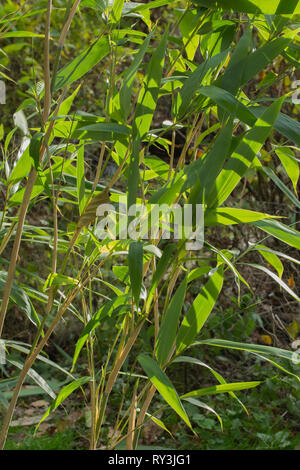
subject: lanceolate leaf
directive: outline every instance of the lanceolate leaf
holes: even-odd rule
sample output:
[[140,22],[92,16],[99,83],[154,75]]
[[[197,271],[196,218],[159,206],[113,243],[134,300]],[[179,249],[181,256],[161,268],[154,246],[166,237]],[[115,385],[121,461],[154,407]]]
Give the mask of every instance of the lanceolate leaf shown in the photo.
[[226,340],[219,339],[215,339],[197,341],[196,345],[206,344],[208,345],[222,347],[231,349],[235,349],[273,356],[280,357],[292,361],[294,356],[294,352],[270,346],[266,346],[255,344],[251,344],[235,342]]
[[211,386],[212,387],[207,387],[189,392],[181,396],[181,398],[197,397],[202,396],[221,393],[237,391],[250,389],[251,388],[255,388],[262,383],[259,381],[254,381],[250,382],[245,382],[229,383]]
[[126,121],[128,116],[130,112],[131,94],[134,79],[141,63],[148,48],[149,44],[152,34],[149,34],[143,43],[141,47],[137,53],[131,65],[128,69],[124,77],[124,79],[118,95],[117,96],[120,102],[121,112],[124,119]]
[[63,87],[71,84],[75,81],[83,77],[87,73],[105,57],[109,52],[109,44],[108,37],[106,36],[97,40],[82,53],[62,69],[58,73],[55,84],[55,89],[56,91]]
[[133,148],[129,166],[128,181],[128,207],[134,204],[135,205],[139,181],[139,161],[140,145],[142,138],[146,135],[150,128],[158,97],[162,77],[167,41],[167,32],[166,32],[157,48],[154,52],[150,61],[142,90],[140,92],[134,118],[132,126],[133,132]]
[[77,152],[77,193],[79,209],[79,214],[81,215],[83,211],[85,204],[85,184],[84,163],[84,144],[82,141],[81,144]]
[[[274,128],[288,139],[295,143],[296,145],[300,147],[300,124],[298,121],[283,113],[279,113],[275,122]],[[253,107],[250,107],[251,110],[256,117],[259,117],[265,112],[266,108],[262,106],[257,106]]]
[[187,177],[181,192],[185,191],[194,185],[189,198],[189,203],[202,203],[203,199],[205,200],[205,196],[210,189],[221,170],[229,152],[231,143],[233,126],[233,121],[230,121],[218,135],[210,152],[203,159],[197,160],[186,168],[185,171]]
[[[34,380],[48,395],[55,399],[56,397],[55,393],[53,391],[49,385],[35,370],[31,368],[28,373],[28,376]],[[23,364],[17,361],[12,360],[8,358],[8,361],[19,369],[22,370],[23,368]]]
[[277,256],[282,257],[296,264],[300,264],[300,260],[299,260],[287,255],[284,253],[273,250],[263,245],[257,245],[256,244],[255,249],[261,252],[267,253],[274,254]]
[[292,289],[290,289],[288,285],[283,282],[280,278],[271,271],[265,267],[257,264],[248,264],[248,265],[260,270],[264,272],[274,279],[278,284],[296,300],[300,302],[300,298],[294,293]]
[[150,357],[145,354],[138,355],[138,360],[142,367],[145,371],[147,375],[155,387],[165,400],[171,407],[183,420],[187,425],[191,428],[190,422],[185,410],[175,389],[173,385],[170,380],[160,367],[157,362]]
[[278,274],[280,279],[282,278],[282,273],[283,275],[284,268],[282,263],[275,252],[271,250],[268,250],[265,246],[261,245],[255,247],[255,249],[259,251],[262,256],[267,260],[267,262],[275,268]]
[[[25,291],[19,286],[15,283],[13,283],[10,295],[10,300],[23,311],[28,318],[33,324],[37,326],[40,322],[40,321],[35,312]],[[0,271],[0,293],[2,293],[5,286],[6,282],[7,273],[3,271]]]
[[129,249],[128,260],[129,272],[131,284],[132,293],[135,300],[136,305],[138,308],[140,298],[140,294],[142,285],[143,267],[143,246],[141,242],[131,242]]
[[238,64],[247,57],[250,51],[252,43],[252,30],[249,25],[242,37],[237,44],[233,52],[229,63],[222,78],[221,88],[228,91],[234,95],[236,94],[242,82],[243,72],[244,72],[243,67],[236,68],[237,63]]
[[293,193],[282,181],[274,172],[271,168],[265,166],[261,166],[261,170],[268,176],[270,177],[270,178],[276,185],[293,203],[296,207],[300,208],[300,202],[295,196]]
[[226,57],[229,51],[225,51],[213,57],[208,59],[201,64],[191,75],[185,82],[183,86],[180,91],[176,105],[178,111],[173,110],[174,116],[178,115],[179,118],[183,117],[191,105],[192,99],[194,98],[195,94],[203,84],[205,77],[214,69],[219,66]]
[[280,147],[275,149],[275,151],[286,171],[293,184],[294,190],[297,196],[297,184],[299,180],[300,171],[299,168],[299,164],[295,158],[295,156],[293,150],[288,147]]
[[182,308],[186,292],[187,284],[187,279],[186,277],[175,293],[166,311],[165,315],[161,324],[157,341],[156,350],[156,355],[159,363],[163,365],[167,360],[175,341],[179,318]]
[[200,293],[196,298],[192,305],[186,314],[183,320],[178,333],[176,342],[177,346],[176,354],[180,353],[193,342],[195,338],[203,326],[216,302],[223,285],[223,269],[221,266],[211,277],[202,289]]
[[264,219],[264,220],[253,222],[253,225],[261,229],[269,234],[295,248],[300,249],[300,233],[294,229],[277,221],[273,220],[268,220]]
[[268,218],[269,217],[273,217],[263,213],[242,209],[222,207],[220,208],[212,209],[208,209],[205,213],[205,226],[224,225],[229,225],[243,223],[249,223]]
[[[207,368],[214,376],[218,381],[221,384],[225,384],[227,383],[221,374],[220,374],[207,364],[203,362],[196,358],[187,356],[178,356],[172,361],[176,363],[178,362],[182,362],[194,364]],[[237,400],[247,414],[248,414],[248,410],[245,406],[236,395],[233,391],[228,391],[228,393],[233,399]]]
[[206,200],[209,207],[222,204],[228,197],[244,175],[268,137],[273,127],[284,100],[284,98],[280,98],[268,108],[263,115],[259,118],[254,126],[239,145],[227,163],[217,179],[215,186]]
[[111,301],[105,303],[93,317],[89,321],[86,325],[81,333],[79,338],[76,344],[75,350],[73,358],[73,363],[72,368],[74,368],[80,353],[89,336],[93,333],[95,329],[101,325],[104,319],[108,316],[110,317],[119,307],[124,306],[125,310],[130,310],[131,306],[129,303],[129,295],[125,294],[117,297]]
[[49,414],[57,408],[72,392],[86,383],[91,381],[91,377],[83,377],[81,378],[76,380],[72,382],[63,388],[59,393],[54,401],[45,413],[38,425],[39,426],[49,415]]
[[221,428],[223,431],[223,422],[219,414],[211,407],[201,401],[198,400],[192,397],[182,397],[184,400],[194,405],[204,409],[211,412],[216,415],[220,423]]

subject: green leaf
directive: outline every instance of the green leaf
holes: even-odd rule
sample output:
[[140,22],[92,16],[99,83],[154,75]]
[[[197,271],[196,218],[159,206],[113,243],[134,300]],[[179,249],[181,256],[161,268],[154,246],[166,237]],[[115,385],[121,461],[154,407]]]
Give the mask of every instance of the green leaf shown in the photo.
[[79,209],[79,215],[81,215],[84,209],[86,202],[87,202],[85,196],[85,182],[84,161],[84,143],[82,142],[81,141],[77,152],[77,193]]
[[44,38],[44,34],[38,34],[33,32],[27,31],[10,31],[3,34],[1,34],[1,39],[10,38],[20,38],[24,37],[24,38],[28,37],[35,38]]
[[243,223],[249,223],[272,217],[267,214],[248,210],[235,208],[219,207],[221,208],[209,209],[205,213],[205,226],[228,225]]
[[300,202],[284,183],[281,180],[274,172],[272,169],[266,166],[261,165],[260,168],[276,185],[293,203],[296,207],[300,208]]
[[136,54],[132,63],[126,72],[123,81],[122,85],[119,92],[115,99],[120,101],[120,107],[123,119],[126,121],[130,112],[131,96],[132,88],[135,77],[139,67],[143,60],[145,54],[149,46],[149,44],[152,34],[149,34],[141,46],[139,50]]
[[76,130],[76,132],[84,131],[84,130],[88,131],[92,135],[96,137],[96,134],[101,134],[106,133],[110,134],[112,133],[116,135],[117,136],[129,136],[131,132],[130,128],[120,124],[107,122],[98,122],[98,123],[86,125],[82,127],[80,125]]
[[296,300],[299,302],[300,302],[300,298],[294,293],[292,289],[291,289],[276,275],[271,271],[265,267],[257,264],[247,263],[247,265],[251,266],[264,272],[270,276],[272,278],[287,292]]
[[205,323],[210,313],[216,302],[223,285],[223,267],[220,267],[211,277],[202,289],[199,295],[197,296],[192,305],[186,314],[183,320],[178,333],[176,342],[177,346],[176,355],[180,353],[193,342],[195,338]]
[[117,23],[120,21],[122,13],[123,6],[124,4],[124,0],[114,0],[112,9],[110,13],[109,20],[109,22],[116,23]]
[[229,392],[233,392],[243,390],[245,390],[259,386],[263,382],[257,381],[251,382],[245,382],[229,383],[211,386],[189,392],[181,396],[182,399],[192,397],[196,397],[222,393]]
[[[10,295],[10,299],[17,307],[21,309],[32,323],[36,326],[40,325],[40,321],[35,311],[32,307],[31,303],[25,291],[14,282],[11,289]],[[2,293],[4,289],[6,283],[7,273],[4,271],[0,271],[0,292]]]
[[252,44],[252,31],[250,26],[248,26],[245,32],[236,45],[234,49],[229,63],[222,78],[221,85],[222,89],[228,91],[235,96],[242,82],[243,72],[243,67],[235,66],[245,59],[250,51]]
[[87,73],[105,57],[110,51],[108,37],[106,36],[97,40],[83,52],[67,65],[62,69],[58,72],[55,84],[55,92],[61,88],[71,84],[77,80],[81,78]]
[[[178,362],[182,362],[195,364],[208,369],[214,376],[218,381],[221,384],[227,384],[226,380],[222,377],[222,375],[217,372],[207,364],[193,357],[185,356],[178,356],[172,361],[176,363]],[[248,414],[248,410],[238,397],[237,397],[235,393],[231,391],[228,391],[228,394],[239,403],[247,414]]]
[[165,431],[173,438],[173,436],[172,434],[161,420],[152,415],[148,413],[146,413],[146,416],[149,416],[155,424],[162,428]]
[[63,388],[58,394],[55,400],[54,401],[47,410],[38,424],[37,429],[43,421],[49,416],[51,412],[55,410],[71,393],[86,383],[92,381],[91,377],[86,376],[76,380],[72,382]]
[[269,107],[240,143],[220,174],[217,179],[214,187],[206,199],[208,206],[211,207],[222,204],[228,197],[244,175],[270,134],[284,100],[284,97],[279,99]]
[[131,242],[129,249],[128,258],[129,273],[130,277],[132,293],[137,307],[139,306],[140,294],[142,285],[143,269],[143,244],[140,242],[135,242]]
[[[49,385],[35,370],[31,368],[28,372],[28,376],[41,387],[41,389],[45,391],[51,398],[55,399],[56,395],[53,391]],[[20,362],[8,359],[7,360],[8,362],[12,364],[16,367],[21,370],[23,370],[24,366],[24,364],[20,363]]]
[[[294,119],[287,115],[283,113],[279,113],[279,114],[273,127],[280,133],[300,147],[300,123]],[[255,106],[253,107],[249,107],[255,116],[258,118],[265,112],[267,108],[262,106]]]
[[278,274],[280,279],[282,278],[282,273],[283,275],[284,268],[282,263],[275,252],[262,245],[258,245],[254,247],[267,261],[267,262],[275,268]]
[[[21,352],[28,354],[30,353],[31,346],[24,343],[8,340],[3,340],[6,346],[14,349]],[[56,363],[54,362],[42,355],[37,355],[37,359],[60,371],[68,376],[72,379],[74,379],[73,375],[65,369]],[[23,345],[27,346],[28,347],[24,347]]]
[[235,349],[252,352],[260,354],[264,354],[279,357],[293,361],[294,356],[294,352],[270,346],[266,346],[254,344],[242,343],[225,340],[219,339],[213,339],[205,340],[201,340],[193,344],[198,345],[205,344],[213,346],[222,347],[231,349]]
[[264,219],[264,220],[253,222],[253,226],[254,225],[264,231],[278,239],[295,248],[300,249],[300,233],[294,229],[279,222],[274,220],[268,220]]
[[165,373],[160,367],[157,362],[150,357],[145,354],[138,355],[138,360],[140,364],[155,387],[164,399],[171,407],[183,420],[190,428],[192,428],[188,417],[185,410],[175,389],[172,383]]
[[163,252],[162,256],[159,261],[156,268],[155,272],[154,272],[151,286],[148,292],[146,304],[146,311],[149,312],[149,309],[156,289],[160,280],[165,272],[172,261],[172,257],[174,257],[174,253],[176,245],[171,243],[167,245]]
[[210,190],[221,170],[230,150],[231,143],[232,139],[233,121],[230,121],[218,135],[212,148],[203,159],[199,159],[189,165],[185,168],[186,180],[182,188],[181,192],[184,192],[192,186],[194,186],[189,197],[188,203],[202,203],[205,196]]
[[184,398],[186,397],[182,397],[184,400],[194,405],[207,410],[208,411],[212,412],[218,419],[220,423],[221,429],[223,432],[223,423],[222,419],[218,413],[211,407],[201,401],[197,400],[197,399],[190,397]]
[[232,73],[240,74],[239,70],[242,69],[241,80],[240,86],[244,86],[248,82],[264,69],[287,48],[291,41],[292,40],[288,38],[282,37],[267,43],[258,49],[253,52],[241,61],[233,66]]
[[277,155],[285,169],[288,175],[292,182],[294,190],[297,196],[297,185],[299,178],[300,173],[299,166],[299,165],[295,157],[293,150],[288,147],[276,147],[275,151]]
[[158,46],[155,50],[148,65],[146,76],[141,90],[139,94],[138,100],[132,125],[133,133],[133,147],[129,165],[128,180],[128,207],[132,206],[136,201],[139,179],[139,161],[140,145],[141,141],[148,132],[150,127],[157,102],[161,81],[165,57],[168,31],[165,32]]
[[219,88],[215,86],[207,86],[200,88],[199,92],[200,94],[209,98],[212,100],[219,106],[226,110],[233,118],[236,117],[249,125],[254,126],[256,119],[252,112],[240,101],[236,98],[229,92],[223,89]]
[[284,253],[273,250],[263,245],[255,245],[254,249],[255,249],[261,252],[265,252],[269,253],[274,254],[277,256],[282,257],[296,264],[300,264],[300,260],[298,260],[292,257],[287,255]]
[[11,185],[15,184],[20,181],[29,174],[30,171],[32,166],[32,161],[30,157],[29,148],[28,146],[18,161],[10,174],[8,182]]
[[195,70],[185,82],[179,93],[178,98],[175,105],[177,110],[173,109],[173,115],[178,117],[180,120],[190,108],[193,99],[196,93],[204,83],[203,83],[208,74],[220,65],[226,58],[228,51],[225,51],[218,54],[213,57],[206,60]]
[[180,285],[172,298],[172,299],[168,306],[160,327],[156,347],[156,354],[159,364],[163,365],[168,359],[168,357],[172,349],[176,336],[180,314],[182,309],[185,297],[187,285],[187,278],[185,278]]

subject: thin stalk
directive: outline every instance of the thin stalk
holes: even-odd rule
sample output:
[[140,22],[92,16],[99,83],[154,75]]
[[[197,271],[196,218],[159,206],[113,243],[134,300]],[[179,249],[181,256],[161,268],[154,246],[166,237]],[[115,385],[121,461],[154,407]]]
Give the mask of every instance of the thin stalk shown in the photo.
[[102,401],[99,416],[98,434],[100,438],[101,430],[108,400],[114,384],[119,372],[130,352],[140,332],[143,325],[144,325],[145,319],[142,319],[139,323],[136,328],[131,334],[127,342],[125,347],[120,351],[115,362],[115,364],[109,376],[104,392],[102,396]]
[[144,422],[146,414],[153,398],[156,391],[156,388],[152,384],[142,406],[140,410],[136,424],[136,428],[133,443],[133,449],[136,449],[140,434],[141,428]]
[[137,387],[138,381],[137,381],[134,388],[132,399],[128,425],[128,433],[126,441],[126,450],[133,450],[134,434],[137,406]]
[[6,440],[8,431],[18,398],[23,383],[28,373],[36,359],[47,343],[57,325],[60,321],[70,304],[81,290],[88,282],[91,276],[98,272],[105,260],[102,260],[95,268],[90,276],[85,279],[75,287],[72,290],[60,308],[44,336],[34,350],[32,349],[27,357],[15,388],[6,414],[3,423],[0,436],[0,451],[4,447]]
[[72,21],[81,0],[76,0],[72,8],[71,9],[72,0],[69,0],[66,10],[64,25],[62,30],[60,36],[58,43],[58,47],[54,64],[52,77],[51,84],[51,88],[52,92],[54,92],[56,76],[57,76],[58,69],[62,52],[67,35]]
[[37,177],[37,173],[35,169],[32,169],[29,176],[24,195],[20,210],[18,223],[12,251],[10,259],[10,262],[5,285],[3,295],[1,306],[0,315],[0,337],[2,336],[3,328],[7,310],[10,295],[17,262],[23,229],[26,215],[32,191]]
[[51,18],[52,4],[52,0],[48,0],[47,10],[46,25],[45,31],[44,54],[44,74],[45,92],[44,105],[43,116],[43,120],[44,126],[48,119],[50,113],[51,103],[51,89],[50,66],[50,38]]

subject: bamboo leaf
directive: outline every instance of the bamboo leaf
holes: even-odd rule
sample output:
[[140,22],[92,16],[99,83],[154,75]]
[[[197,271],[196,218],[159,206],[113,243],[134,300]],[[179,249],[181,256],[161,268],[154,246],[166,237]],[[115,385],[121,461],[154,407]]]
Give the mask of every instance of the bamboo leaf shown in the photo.
[[139,306],[140,294],[142,285],[143,269],[143,244],[140,242],[135,242],[131,242],[129,249],[128,258],[129,273],[130,277],[132,293],[137,307]]
[[149,63],[142,89],[139,95],[133,122],[132,126],[133,132],[133,147],[129,165],[128,182],[128,207],[132,206],[136,201],[139,179],[139,161],[140,145],[141,141],[149,131],[153,116],[156,106],[162,77],[166,48],[168,31],[165,32],[157,48],[154,52]]
[[221,267],[214,273],[202,289],[185,316],[180,327],[176,340],[177,348],[176,355],[180,353],[193,342],[195,338],[205,323],[210,313],[216,302],[223,285],[223,268]]
[[294,229],[275,220],[268,220],[264,219],[260,221],[253,222],[253,226],[254,225],[262,230],[284,242],[289,245],[294,247],[300,250],[300,233]]
[[208,196],[206,200],[209,207],[222,204],[228,197],[244,175],[270,134],[284,100],[284,97],[279,99],[268,108],[263,115],[259,118],[254,126],[240,143],[235,151],[216,180],[215,186]]
[[201,340],[193,345],[200,345],[205,344],[213,346],[229,348],[230,349],[235,349],[252,352],[269,356],[269,355],[283,358],[293,362],[294,352],[270,346],[266,346],[254,344],[242,343],[219,339],[214,338],[214,339],[205,340]]
[[83,52],[67,65],[58,72],[55,84],[55,92],[61,88],[71,84],[77,80],[81,78],[87,73],[105,57],[109,52],[109,42],[107,36],[105,36],[97,40]]
[[209,209],[205,212],[205,226],[226,225],[230,225],[242,223],[249,223],[274,217],[267,214],[248,210],[235,208],[219,207],[221,208]]
[[271,271],[265,267],[257,264],[247,263],[248,265],[260,270],[264,272],[270,276],[272,278],[287,292],[296,300],[299,302],[300,302],[300,298],[294,293],[292,289],[289,288],[287,284],[286,284],[276,275]]
[[223,393],[228,392],[232,392],[250,389],[258,386],[263,382],[259,381],[253,381],[251,382],[245,382],[229,383],[211,386],[212,387],[207,387],[189,392],[181,396],[181,399],[193,397],[205,396],[207,395]]
[[168,306],[164,317],[160,327],[159,334],[157,339],[156,350],[156,354],[159,364],[163,365],[167,360],[175,341],[178,325],[179,318],[183,305],[185,297],[187,285],[187,278],[185,278],[178,288],[171,300]]
[[175,389],[172,383],[165,373],[160,367],[157,362],[150,357],[145,354],[138,355],[138,360],[140,364],[155,387],[164,399],[171,407],[183,420],[192,430],[191,424],[185,410]]
[[221,417],[220,416],[214,409],[203,402],[196,399],[192,397],[182,397],[184,400],[194,405],[204,409],[211,412],[216,416],[220,423],[221,429],[223,432],[223,422]]
[[91,377],[83,377],[81,378],[76,380],[72,382],[63,388],[58,394],[55,400],[54,401],[47,410],[38,424],[37,429],[43,421],[49,416],[51,412],[55,410],[71,393],[86,383],[91,381]]

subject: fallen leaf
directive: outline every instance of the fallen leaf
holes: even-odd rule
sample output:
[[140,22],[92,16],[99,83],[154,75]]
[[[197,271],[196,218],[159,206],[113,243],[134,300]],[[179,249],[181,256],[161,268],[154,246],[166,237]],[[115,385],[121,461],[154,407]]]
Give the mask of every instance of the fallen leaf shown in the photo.
[[264,343],[268,345],[272,345],[272,338],[268,335],[261,335],[261,339]]
[[288,286],[292,289],[296,288],[295,287],[295,283],[294,276],[293,273],[290,278],[288,280]]
[[49,407],[49,402],[48,402],[44,400],[38,400],[32,403],[31,404],[32,407],[36,408]]
[[291,339],[295,340],[297,338],[299,331],[299,326],[297,322],[296,321],[292,321],[286,328],[286,329],[291,338]]
[[[40,421],[44,415],[45,414],[42,414],[31,417],[24,417],[17,420],[12,421],[11,424],[12,427],[21,426],[31,426],[32,424],[36,424],[40,422]],[[47,417],[46,420],[50,418],[51,417]]]

